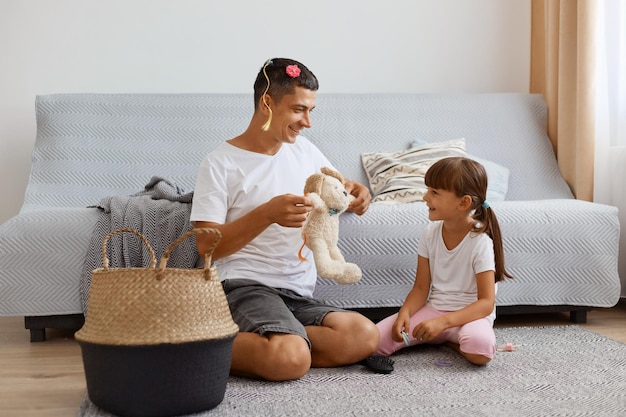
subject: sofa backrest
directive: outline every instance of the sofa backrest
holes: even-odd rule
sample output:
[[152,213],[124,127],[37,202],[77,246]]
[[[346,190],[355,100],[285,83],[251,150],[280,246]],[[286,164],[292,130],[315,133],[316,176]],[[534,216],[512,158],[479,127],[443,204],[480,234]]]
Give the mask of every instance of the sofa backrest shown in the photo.
[[[43,95],[36,98],[37,137],[32,157],[31,171],[22,212],[47,207],[82,207],[98,204],[101,198],[112,195],[128,195],[141,191],[152,176],[161,176],[174,182],[187,192],[193,189],[198,166],[203,156],[222,142],[239,134],[246,128],[253,110],[252,94],[85,94]],[[319,94],[312,118],[313,128],[303,133],[316,144],[346,177],[368,183],[361,164],[360,153],[375,151],[395,151],[407,149],[413,141],[435,142],[464,137],[468,152],[504,165],[510,169],[508,200],[527,200],[573,197],[560,174],[546,132],[546,107],[541,96],[525,94],[370,94]]]
[[490,94],[347,94],[319,95],[313,115],[313,128],[307,134],[342,171],[345,176],[367,184],[367,178],[359,156],[362,152],[395,152],[407,149],[415,142],[440,142],[465,137],[467,153],[504,165],[510,172],[506,200],[531,200],[573,198],[571,191],[559,171],[552,147],[547,134],[547,108],[541,95],[512,93]]

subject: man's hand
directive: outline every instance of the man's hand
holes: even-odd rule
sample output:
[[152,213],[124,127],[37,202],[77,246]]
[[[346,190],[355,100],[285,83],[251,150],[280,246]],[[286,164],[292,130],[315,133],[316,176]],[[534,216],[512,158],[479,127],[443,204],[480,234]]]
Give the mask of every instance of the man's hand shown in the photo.
[[348,193],[355,197],[348,207],[348,211],[354,212],[355,214],[360,215],[364,214],[368,209],[371,202],[371,195],[369,189],[364,185],[354,181],[346,181],[344,185]]
[[307,218],[309,212],[314,209],[314,202],[309,197],[290,194],[275,196],[267,204],[266,209],[271,223],[275,223],[285,227],[293,227],[298,228],[303,226]]

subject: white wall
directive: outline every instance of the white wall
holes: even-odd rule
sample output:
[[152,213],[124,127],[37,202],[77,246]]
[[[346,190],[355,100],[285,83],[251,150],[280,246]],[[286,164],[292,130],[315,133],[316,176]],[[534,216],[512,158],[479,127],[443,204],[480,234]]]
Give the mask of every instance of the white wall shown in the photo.
[[292,57],[305,63],[320,79],[320,93],[365,92],[529,92],[530,0],[393,0],[326,0],[304,1],[270,0],[0,0],[0,224],[17,213],[22,203],[30,166],[30,155],[35,137],[34,99],[36,95],[75,92],[190,92],[251,93],[254,78],[263,61],[272,56]]

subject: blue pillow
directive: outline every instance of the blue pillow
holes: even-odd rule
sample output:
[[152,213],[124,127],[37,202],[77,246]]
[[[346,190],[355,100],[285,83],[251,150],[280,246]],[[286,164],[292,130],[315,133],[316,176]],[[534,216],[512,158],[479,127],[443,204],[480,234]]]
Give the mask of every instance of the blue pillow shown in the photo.
[[[491,202],[504,201],[508,190],[508,184],[510,172],[508,168],[497,163],[471,154],[467,154],[466,157],[474,160],[483,165],[487,173],[488,179],[487,200]],[[411,147],[422,146],[427,143],[426,141],[416,140],[411,145]]]

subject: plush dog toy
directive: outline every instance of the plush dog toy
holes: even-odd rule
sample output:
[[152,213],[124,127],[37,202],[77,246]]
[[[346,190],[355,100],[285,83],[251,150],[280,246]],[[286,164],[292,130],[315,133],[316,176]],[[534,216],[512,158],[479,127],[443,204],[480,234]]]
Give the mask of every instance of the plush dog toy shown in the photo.
[[321,277],[334,280],[341,284],[352,284],[359,280],[362,275],[360,268],[355,264],[346,262],[337,245],[339,229],[339,215],[345,211],[354,197],[347,192],[343,184],[344,180],[340,173],[325,167],[320,172],[312,175],[305,182],[304,193],[314,201],[314,208],[309,214],[302,231],[304,243],[299,252],[299,258],[303,261],[307,260],[301,256],[301,249],[306,245],[313,253],[318,275]]

